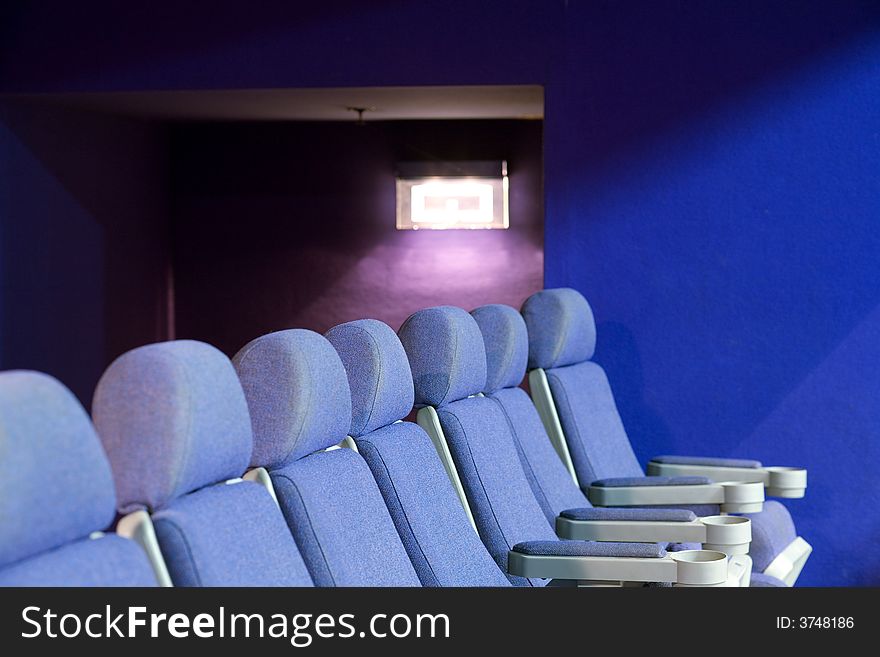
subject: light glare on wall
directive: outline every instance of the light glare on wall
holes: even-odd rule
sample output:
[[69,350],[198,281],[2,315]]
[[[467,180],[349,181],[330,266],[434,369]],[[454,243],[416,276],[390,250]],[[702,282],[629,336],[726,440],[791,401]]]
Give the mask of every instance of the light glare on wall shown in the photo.
[[397,182],[397,228],[402,230],[437,229],[471,229],[508,228],[508,182],[506,162],[446,162],[442,163],[402,163],[398,165],[399,175]]

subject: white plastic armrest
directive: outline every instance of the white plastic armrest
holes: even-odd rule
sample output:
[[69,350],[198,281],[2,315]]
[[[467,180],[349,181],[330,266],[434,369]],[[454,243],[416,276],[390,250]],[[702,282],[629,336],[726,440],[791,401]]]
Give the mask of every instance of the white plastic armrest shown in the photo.
[[725,481],[707,484],[687,485],[602,487],[590,486],[587,492],[590,501],[594,506],[609,507],[639,507],[663,505],[719,504],[723,513],[756,513],[763,510],[764,488],[762,484],[751,482]]
[[564,556],[526,555],[512,550],[508,554],[508,573],[522,577],[593,582],[654,582],[671,583],[677,586],[729,586],[729,570],[727,554],[711,550],[693,550],[671,553],[659,558]]
[[647,474],[665,476],[704,476],[716,482],[723,481],[759,482],[765,487],[767,496],[793,499],[804,497],[807,484],[807,470],[803,468],[784,466],[767,466],[756,468],[666,463],[652,461],[647,464]]
[[744,554],[732,556],[729,560],[729,569],[728,586],[748,588],[750,584],[751,573],[753,564],[751,558],[747,555]]
[[764,574],[778,578],[789,586],[793,586],[812,551],[812,546],[799,535],[764,569]]
[[728,555],[744,555],[748,553],[751,540],[751,520],[739,516],[717,515],[704,517],[688,522],[613,520],[575,520],[559,516],[556,520],[556,532],[559,537],[569,539],[620,542],[686,542],[701,543],[705,549],[723,552]]
[[117,525],[117,534],[130,539],[139,544],[146,554],[160,587],[169,587],[173,586],[171,578],[160,549],[151,518],[145,510],[140,510],[129,514],[120,519]]

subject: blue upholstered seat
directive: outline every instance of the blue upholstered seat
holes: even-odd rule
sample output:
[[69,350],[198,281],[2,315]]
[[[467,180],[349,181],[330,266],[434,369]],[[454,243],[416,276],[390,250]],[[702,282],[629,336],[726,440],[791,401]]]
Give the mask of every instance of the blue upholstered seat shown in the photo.
[[[618,519],[689,520],[695,517],[691,510],[629,509],[593,509],[589,501],[574,482],[550,442],[536,409],[528,395],[519,386],[525,376],[528,356],[528,337],[525,323],[519,312],[507,305],[491,304],[476,309],[471,313],[480,328],[486,350],[487,376],[484,394],[501,408],[510,426],[517,452],[532,489],[550,525],[554,526],[558,515],[573,519]],[[671,544],[664,547],[677,551],[681,546]],[[688,548],[699,547],[687,543]]]
[[237,480],[248,466],[253,446],[249,414],[240,383],[228,358],[210,345],[194,341],[174,341],[144,346],[121,355],[106,371],[99,382],[93,402],[93,417],[111,464],[116,485],[118,512],[149,511],[173,584],[184,586],[308,586],[312,583],[301,556],[286,527],[283,516],[266,488],[254,482]]
[[[486,353],[479,327],[474,319],[461,308],[443,306],[418,311],[407,319],[399,331],[399,337],[406,351],[414,381],[416,405],[434,407],[481,538],[498,565],[506,571],[509,550],[522,543],[545,546],[560,542],[535,497],[518,456],[512,431],[501,407],[493,399],[477,396],[486,386]],[[513,584],[520,586],[543,586],[546,580],[507,575]],[[567,545],[560,550],[594,549],[587,546]],[[600,549],[609,554],[616,548],[608,546]]]
[[88,415],[73,395],[58,381],[47,375],[30,371],[0,372],[0,586],[155,586],[156,580],[145,553],[133,541],[111,534],[89,536],[110,527],[115,515],[115,498],[110,468]]
[[[537,292],[525,301],[522,312],[528,335],[528,369],[540,368],[545,371],[578,480],[584,487],[597,480],[623,477],[642,478],[645,474],[636,458],[618,412],[610,385],[603,369],[592,360],[596,342],[596,328],[592,311],[586,299],[574,289],[561,288]],[[765,501],[762,513],[746,514],[752,521],[752,541],[750,551],[756,571],[762,571],[796,536],[790,513],[779,501]],[[699,516],[717,512],[717,507],[703,505],[693,509]],[[751,467],[755,462],[745,461]]]
[[[323,336],[310,331],[293,329],[262,336],[244,346],[233,359],[249,406],[254,433],[254,448],[250,464],[268,468],[283,514],[317,586],[417,586],[421,585],[367,463],[355,450],[335,448],[352,428],[352,404],[346,371],[332,345]],[[361,427],[371,427],[374,420],[368,415],[355,417]]]
[[423,586],[510,586],[509,582],[475,533],[428,436],[417,424],[399,421],[411,411],[414,395],[412,378],[406,354],[397,336],[391,328],[377,320],[359,320],[334,327],[325,335],[339,354],[348,376],[352,402],[352,421],[349,433],[355,440],[358,450],[367,463],[378,485],[399,534]]

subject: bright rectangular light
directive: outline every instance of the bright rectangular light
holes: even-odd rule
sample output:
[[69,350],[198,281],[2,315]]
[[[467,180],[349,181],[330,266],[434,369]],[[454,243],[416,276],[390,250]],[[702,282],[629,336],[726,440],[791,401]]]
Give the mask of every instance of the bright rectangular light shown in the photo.
[[441,176],[397,179],[397,228],[402,230],[411,229],[481,229],[495,228],[506,229],[508,225],[508,179],[505,171],[497,177],[471,177]]

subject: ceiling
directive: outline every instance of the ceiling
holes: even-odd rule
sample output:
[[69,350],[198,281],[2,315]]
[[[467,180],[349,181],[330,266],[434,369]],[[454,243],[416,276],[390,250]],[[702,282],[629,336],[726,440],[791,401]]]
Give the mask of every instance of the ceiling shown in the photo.
[[544,106],[543,87],[536,85],[483,85],[477,86],[443,86],[229,90],[43,94],[17,97],[87,110],[146,119],[181,121],[242,120],[357,121],[358,113],[350,108],[365,108],[364,121],[385,120],[447,119],[542,119]]

